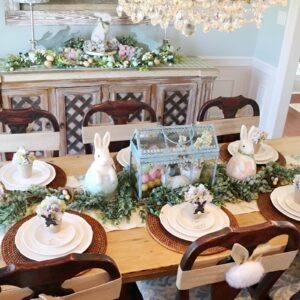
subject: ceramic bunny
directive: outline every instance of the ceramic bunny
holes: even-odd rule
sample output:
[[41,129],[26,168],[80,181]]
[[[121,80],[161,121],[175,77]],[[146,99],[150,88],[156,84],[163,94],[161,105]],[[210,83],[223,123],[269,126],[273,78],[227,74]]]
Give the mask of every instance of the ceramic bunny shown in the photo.
[[106,14],[96,14],[96,15],[98,18],[98,23],[94,30],[93,31],[91,37],[91,41],[95,42],[96,43],[101,43],[105,44],[108,40],[109,28],[111,20],[111,19],[110,15]]
[[228,175],[239,180],[242,180],[249,176],[252,176],[256,174],[256,163],[254,159],[254,149],[252,139],[252,135],[255,128],[256,127],[252,126],[247,135],[247,129],[245,125],[242,125],[240,135],[239,149],[228,162],[226,170],[227,174]]
[[95,134],[94,141],[95,152],[94,155],[94,161],[89,168],[86,174],[84,181],[84,186],[85,190],[93,194],[101,192],[105,195],[109,195],[115,191],[118,185],[118,181],[113,160],[110,155],[108,148],[110,141],[110,136],[109,132],[106,132],[102,140],[98,133]]

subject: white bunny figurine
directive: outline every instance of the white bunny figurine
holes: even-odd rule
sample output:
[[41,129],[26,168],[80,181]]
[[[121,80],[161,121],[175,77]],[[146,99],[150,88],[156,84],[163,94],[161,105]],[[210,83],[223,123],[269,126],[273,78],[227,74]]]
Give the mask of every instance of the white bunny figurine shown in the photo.
[[249,176],[254,176],[256,173],[256,163],[254,159],[254,148],[252,140],[252,135],[255,128],[256,127],[252,126],[247,135],[247,129],[245,125],[242,125],[240,135],[239,149],[230,159],[227,165],[226,169],[227,175],[239,180],[242,180]]
[[106,132],[104,136],[102,142],[100,135],[96,132],[94,139],[94,144],[95,150],[94,157],[94,161],[89,168],[86,174],[84,181],[84,190],[93,194],[101,192],[105,195],[109,195],[115,191],[118,185],[118,180],[113,160],[110,155],[108,147],[110,142],[110,133]]

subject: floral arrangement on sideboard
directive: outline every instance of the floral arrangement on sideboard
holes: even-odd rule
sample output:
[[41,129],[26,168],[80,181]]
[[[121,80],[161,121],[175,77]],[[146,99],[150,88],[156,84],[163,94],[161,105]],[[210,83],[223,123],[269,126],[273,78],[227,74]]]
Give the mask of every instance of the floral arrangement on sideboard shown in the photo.
[[12,54],[7,57],[5,67],[6,71],[14,71],[19,69],[30,68],[36,66],[47,68],[92,68],[115,69],[125,69],[130,68],[137,69],[141,71],[146,71],[153,67],[161,65],[172,65],[180,61],[180,57],[170,44],[168,40],[164,40],[161,46],[157,49],[153,51],[148,51],[145,47],[140,47],[138,42],[133,36],[121,36],[110,41],[110,50],[100,55],[94,55],[90,54],[85,51],[86,41],[81,38],[73,38],[65,42],[63,47],[58,50],[38,48],[34,51],[16,54]]

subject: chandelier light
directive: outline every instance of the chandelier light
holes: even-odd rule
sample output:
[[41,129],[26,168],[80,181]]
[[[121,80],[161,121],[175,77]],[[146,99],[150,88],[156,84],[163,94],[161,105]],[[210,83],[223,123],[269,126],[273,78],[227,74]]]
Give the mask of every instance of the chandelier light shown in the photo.
[[170,24],[174,24],[175,28],[180,31],[186,36],[190,36],[194,34],[196,30],[196,25],[202,25],[204,33],[214,29],[219,31],[230,32],[241,27],[246,24],[255,22],[258,28],[261,23],[263,14],[271,5],[287,5],[288,0],[119,0],[119,4],[117,8],[117,12],[120,17],[124,13],[135,23],[141,22],[144,18],[149,19],[152,25],[160,25],[165,31]]

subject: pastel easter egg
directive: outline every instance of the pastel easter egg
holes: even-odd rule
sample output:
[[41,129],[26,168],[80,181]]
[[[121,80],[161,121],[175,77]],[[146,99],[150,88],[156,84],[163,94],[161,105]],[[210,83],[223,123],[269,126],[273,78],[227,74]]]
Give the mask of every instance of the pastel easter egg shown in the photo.
[[160,186],[161,184],[161,179],[159,178],[157,178],[154,180],[155,186]]
[[64,195],[60,195],[59,197],[62,201],[63,199],[64,201],[65,197]]
[[160,178],[161,176],[161,170],[159,169],[158,168],[155,172],[155,178]]
[[47,60],[44,62],[44,65],[47,67],[52,67],[52,62],[51,62]]
[[148,164],[147,164],[143,166],[143,172],[149,172],[151,168],[152,167]]
[[62,192],[63,195],[67,195],[68,193],[69,192],[65,189],[63,189]]
[[154,187],[155,186],[155,182],[154,181],[150,181],[149,183],[148,181],[148,186],[150,189]]
[[142,184],[142,191],[147,191],[148,189],[148,185],[146,184]]
[[66,200],[70,200],[71,198],[71,196],[70,195],[66,195],[65,198]]
[[148,173],[144,173],[142,177],[142,183],[147,183],[150,179],[149,174]]
[[91,64],[87,61],[84,61],[83,63],[84,67],[89,67],[90,65]]
[[54,61],[54,59],[53,55],[47,55],[46,58],[47,61],[52,62]]

